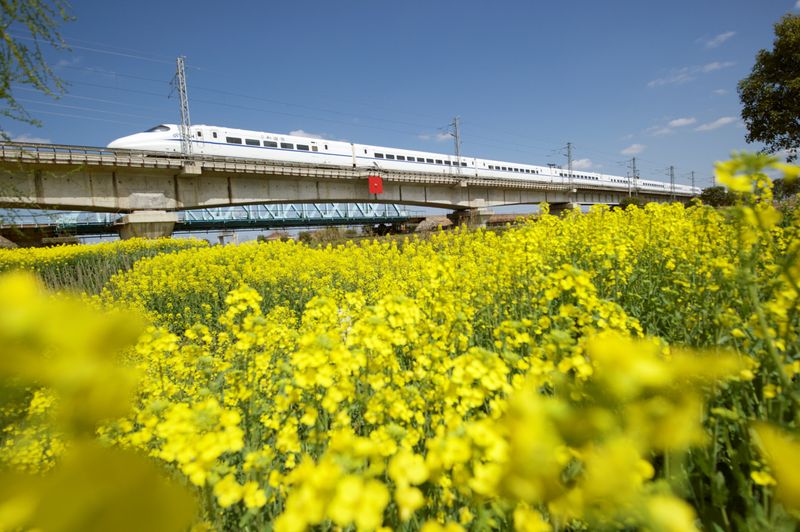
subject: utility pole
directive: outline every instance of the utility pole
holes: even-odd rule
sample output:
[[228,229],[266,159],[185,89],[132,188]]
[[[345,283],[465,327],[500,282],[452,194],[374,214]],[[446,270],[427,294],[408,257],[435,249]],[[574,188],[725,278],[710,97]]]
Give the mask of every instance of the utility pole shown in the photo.
[[572,151],[573,144],[569,141],[566,146],[566,150],[568,178],[569,194],[568,192],[569,197],[572,197],[574,188],[573,187],[573,174]]
[[460,117],[456,116],[453,121],[450,125],[452,128],[452,132],[450,133],[454,138],[456,161],[457,173],[461,174],[461,147],[460,124]]
[[674,168],[675,168],[672,164],[669,168],[670,188],[671,200],[674,201],[675,199],[675,177]]
[[190,121],[188,97],[185,70],[185,57],[180,55],[177,59],[177,70],[175,78],[177,83],[180,101],[181,122],[180,129],[182,154],[187,158],[191,157],[192,153],[192,143],[190,127],[191,123]]
[[631,170],[632,170],[628,185],[628,195],[631,196],[632,187],[638,196],[638,173],[636,163],[636,157],[633,157],[630,164]]
[[695,187],[695,171],[691,171],[691,186],[693,190]]

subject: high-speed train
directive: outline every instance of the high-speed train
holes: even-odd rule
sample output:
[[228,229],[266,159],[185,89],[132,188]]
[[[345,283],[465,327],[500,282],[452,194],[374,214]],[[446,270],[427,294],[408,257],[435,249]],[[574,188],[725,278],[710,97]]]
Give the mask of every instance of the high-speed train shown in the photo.
[[[315,138],[203,125],[190,126],[193,154],[303,163],[373,169],[439,173],[455,176],[521,180],[563,184],[570,178],[566,169],[526,164],[437,153],[360,144]],[[113,140],[107,147],[173,153],[181,153],[181,139],[180,126],[173,124],[161,124],[145,131]],[[631,185],[642,191],[670,192],[670,183],[640,179],[633,185],[627,177],[573,170],[572,179],[575,186],[589,186],[625,190]],[[696,195],[702,192],[700,188],[676,184],[675,193],[682,195]]]

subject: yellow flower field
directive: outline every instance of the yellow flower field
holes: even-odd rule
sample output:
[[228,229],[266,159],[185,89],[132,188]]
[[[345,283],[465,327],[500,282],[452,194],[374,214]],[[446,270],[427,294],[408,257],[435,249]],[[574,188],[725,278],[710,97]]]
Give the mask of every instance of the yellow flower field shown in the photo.
[[[800,444],[796,438],[800,421],[800,304],[800,212],[782,214],[772,204],[767,169],[797,174],[765,157],[744,155],[718,167],[719,178],[742,192],[739,206],[726,210],[676,204],[541,217],[499,232],[461,229],[428,237],[313,248],[291,242],[212,247],[194,244],[139,260],[112,276],[97,295],[76,300],[47,294],[29,275],[0,276],[0,341],[8,348],[3,363],[2,479],[0,491],[0,528],[107,530],[525,530],[795,530],[800,516]],[[0,270],[23,262],[8,251],[0,257]],[[104,493],[99,502],[81,493]]]

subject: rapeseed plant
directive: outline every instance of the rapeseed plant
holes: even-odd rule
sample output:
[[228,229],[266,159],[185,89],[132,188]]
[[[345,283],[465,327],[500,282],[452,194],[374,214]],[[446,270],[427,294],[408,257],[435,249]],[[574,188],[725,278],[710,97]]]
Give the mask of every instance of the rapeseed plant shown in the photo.
[[[116,382],[121,386],[89,393],[85,405],[70,398],[75,371],[64,362],[38,374],[42,357],[8,359],[8,372],[34,372],[38,382],[4,414],[3,459],[8,468],[38,472],[56,466],[71,446],[70,426],[96,433],[101,442],[147,455],[189,486],[199,503],[196,528],[267,530],[337,529],[462,530],[642,529],[671,531],[795,528],[799,498],[794,476],[797,448],[799,350],[800,213],[781,213],[771,202],[770,168],[791,177],[798,171],[761,156],[740,156],[718,167],[719,179],[741,195],[739,205],[725,210],[675,204],[611,210],[601,206],[560,218],[547,214],[501,233],[460,229],[426,238],[311,248],[292,242],[219,247],[190,246],[182,251],[137,260],[129,270],[114,275],[92,303],[117,312],[136,310],[152,322],[121,358],[129,369],[104,365],[89,356],[90,382]],[[28,324],[29,338],[58,342],[61,332]],[[0,506],[0,518],[24,507],[12,501]],[[9,331],[29,322],[13,317]]]

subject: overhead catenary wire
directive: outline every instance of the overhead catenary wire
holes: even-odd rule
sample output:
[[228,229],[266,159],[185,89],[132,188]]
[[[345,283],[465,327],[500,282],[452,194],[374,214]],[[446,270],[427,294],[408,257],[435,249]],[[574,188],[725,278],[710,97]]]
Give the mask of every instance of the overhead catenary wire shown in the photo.
[[[555,143],[549,140],[537,138],[526,134],[500,131],[492,127],[466,120],[465,123],[480,127],[482,131],[494,132],[495,136],[491,137],[473,133],[464,138],[464,143],[470,146],[479,146],[495,148],[526,154],[529,158],[536,153],[543,154]],[[294,107],[356,119],[398,124],[430,131],[436,129],[430,125],[373,115],[363,115],[327,108],[245,94],[192,84],[192,90],[209,91],[234,97]],[[173,59],[155,55],[139,49],[121,47],[98,42],[69,37],[65,39],[67,45],[78,50],[160,64],[173,64]],[[420,138],[423,132],[383,127],[376,125],[355,124],[351,122],[274,110],[256,109],[250,106],[242,105],[237,108],[255,110],[265,113],[277,114],[320,122],[344,124],[350,127],[370,129],[402,134]],[[116,76],[165,85],[168,79],[159,79],[120,72],[75,65],[59,65],[59,68],[78,69],[95,73],[99,75]],[[373,109],[383,109],[406,116],[412,115],[416,116],[433,117],[416,112],[385,107],[369,103],[347,101],[348,104],[362,106],[366,105]],[[123,90],[133,93],[156,96],[163,98],[163,94],[123,87],[112,87],[75,81],[84,85],[116,90]],[[589,155],[593,159],[612,163],[616,156],[606,153],[602,155],[597,151],[581,149],[581,153]],[[512,137],[515,141],[503,141],[499,144],[479,141],[483,140],[498,141],[498,136]],[[189,69],[206,72],[215,72],[204,67],[195,65],[187,66]],[[114,113],[113,111],[92,110],[99,113]],[[75,96],[91,101],[89,96]],[[600,167],[591,171],[602,172]],[[97,98],[97,103],[109,103],[110,101],[102,102]],[[219,105],[219,102],[204,102]],[[653,166],[662,164],[653,162]],[[519,149],[512,148],[511,143]],[[200,102],[204,100],[192,100]]]
[[[291,102],[214,88],[191,84],[192,90],[208,91],[225,95],[305,109],[365,120],[370,120],[382,122],[388,122],[431,130],[435,129],[430,125],[398,120],[386,117],[358,115],[351,113]],[[547,148],[553,145],[550,141],[510,132],[502,132],[486,126],[469,121],[468,124],[476,125],[485,131],[493,131],[497,134],[523,140],[528,139],[536,142],[528,141],[524,143],[514,142],[518,147],[528,149],[535,147],[541,152],[548,149],[538,142],[546,143]],[[148,78],[115,72],[106,72],[99,69],[98,74],[111,74],[129,78],[160,83],[165,81],[152,78]],[[481,138],[485,140],[496,140],[496,137],[488,137],[472,134],[471,138]],[[604,154],[600,158],[606,161],[610,161],[616,157],[609,154]],[[501,147],[506,148],[507,141],[502,145],[493,144],[491,147]],[[599,152],[589,152],[583,151],[596,158]],[[418,137],[420,133],[408,133]],[[71,67],[75,68],[81,68],[94,71],[85,67]],[[317,117],[303,117],[313,120]],[[348,122],[347,125],[352,127],[354,125]],[[286,113],[282,113],[286,116],[292,116]],[[476,143],[468,141],[469,145]],[[477,144],[479,145],[490,146],[487,144]],[[397,130],[390,130],[394,132],[400,132]],[[659,162],[654,164],[661,166]],[[404,111],[405,115],[410,114]]]

